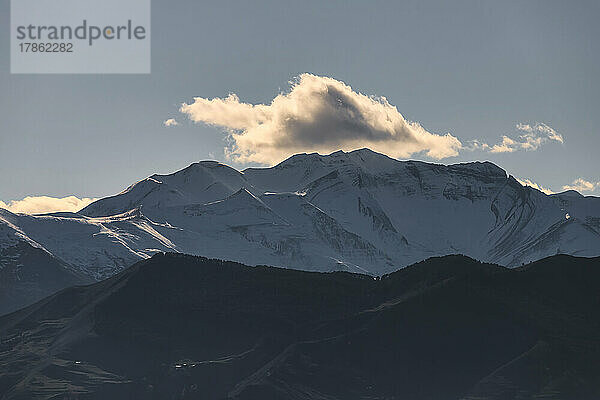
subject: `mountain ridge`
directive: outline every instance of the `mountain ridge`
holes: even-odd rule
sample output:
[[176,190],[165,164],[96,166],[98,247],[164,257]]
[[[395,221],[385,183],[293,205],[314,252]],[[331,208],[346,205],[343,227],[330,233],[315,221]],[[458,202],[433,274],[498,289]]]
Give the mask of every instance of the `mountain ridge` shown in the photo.
[[130,186],[119,194],[98,200],[76,213],[58,213],[39,215],[0,213],[0,248],[26,240],[95,280],[103,279],[117,273],[131,264],[161,251],[172,251],[238,261],[251,265],[263,264],[318,271],[342,270],[379,276],[432,256],[461,253],[483,261],[514,267],[557,253],[590,256],[600,256],[600,198],[579,196],[572,192],[547,195],[533,188],[523,186],[503,169],[488,161],[445,165],[414,161],[399,161],[367,149],[347,153],[340,151],[327,155],[297,154],[272,167],[238,170],[215,161],[202,161],[170,174],[154,174]]

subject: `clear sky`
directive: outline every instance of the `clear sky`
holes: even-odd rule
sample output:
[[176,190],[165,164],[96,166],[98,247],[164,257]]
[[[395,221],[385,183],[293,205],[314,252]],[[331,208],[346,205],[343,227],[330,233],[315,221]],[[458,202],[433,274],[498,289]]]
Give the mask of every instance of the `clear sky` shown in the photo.
[[[194,102],[194,97],[213,99],[235,93],[240,100],[231,103],[270,104],[279,93],[287,94],[281,104],[303,101],[290,95],[290,81],[304,73],[334,79],[331,89],[342,82],[352,87],[347,101],[364,101],[356,93],[385,97],[409,121],[418,122],[425,133],[440,139],[448,133],[461,143],[454,156],[431,153],[424,136],[409,151],[397,141],[394,156],[446,163],[489,159],[520,179],[526,179],[557,192],[577,180],[582,193],[600,195],[600,127],[600,1],[293,1],[242,1],[152,0],[152,73],[148,75],[11,75],[9,55],[9,0],[0,0],[0,200],[7,202],[32,195],[98,197],[114,194],[135,181],[155,173],[169,173],[202,159],[217,159],[240,167],[273,160],[290,149],[302,149],[303,138],[294,136],[294,146],[262,159],[258,156],[226,158],[223,150],[233,142],[224,129],[238,129],[238,135],[260,135],[253,123],[237,124],[226,115],[217,122],[208,108]],[[267,107],[269,126],[281,110]],[[364,105],[385,113],[388,107],[377,102]],[[512,152],[491,150],[506,144],[504,135]],[[179,125],[166,127],[163,122],[173,117]],[[195,107],[181,113],[182,102]],[[292,135],[311,134],[310,130],[300,129]],[[323,148],[335,146],[337,136]],[[256,109],[247,118],[258,119]],[[323,127],[336,123],[326,118]]]

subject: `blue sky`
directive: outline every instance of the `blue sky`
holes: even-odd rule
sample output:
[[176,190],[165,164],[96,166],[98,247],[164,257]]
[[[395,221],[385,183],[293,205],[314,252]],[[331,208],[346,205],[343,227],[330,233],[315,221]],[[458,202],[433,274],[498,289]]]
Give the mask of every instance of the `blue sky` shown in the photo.
[[[193,104],[193,98],[223,98],[234,92],[242,103],[269,105],[279,93],[290,93],[290,81],[304,72],[349,84],[355,93],[384,97],[407,120],[417,122],[427,133],[456,137],[463,146],[454,156],[437,159],[422,151],[402,157],[447,163],[489,159],[520,179],[528,179],[556,192],[578,179],[591,184],[583,194],[600,194],[598,150],[600,146],[600,81],[597,74],[600,63],[600,3],[593,1],[504,1],[412,1],[244,2],[232,1],[204,2],[185,0],[174,2],[152,1],[152,73],[148,75],[10,75],[9,50],[9,0],[0,1],[0,25],[5,30],[0,39],[0,75],[0,200],[7,202],[33,195],[99,197],[114,194],[133,182],[156,172],[169,173],[201,159],[218,159],[240,167],[256,164],[256,158],[227,160],[223,149],[232,143],[225,129],[232,126],[228,120],[219,127],[201,123],[211,119],[203,114],[194,122],[179,110],[182,103]],[[494,152],[482,148],[472,149],[473,140],[493,146],[502,142],[504,136],[519,141],[518,124],[546,124],[564,140],[545,140],[534,150],[521,147],[511,152]],[[165,128],[163,122],[173,117],[179,125]],[[246,127],[237,133],[246,134],[253,127]]]

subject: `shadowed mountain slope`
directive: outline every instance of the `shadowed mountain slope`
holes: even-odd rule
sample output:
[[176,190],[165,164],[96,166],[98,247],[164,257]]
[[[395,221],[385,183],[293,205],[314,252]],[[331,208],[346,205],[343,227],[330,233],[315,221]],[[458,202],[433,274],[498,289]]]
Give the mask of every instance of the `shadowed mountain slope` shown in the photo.
[[342,272],[316,273],[265,267],[248,268],[240,264],[177,254],[158,254],[109,279],[90,286],[69,288],[15,313],[0,318],[0,399],[134,399],[342,399],[561,399],[586,400],[600,397],[600,345],[597,332],[600,328],[600,259],[555,256],[512,270],[459,256],[436,257],[379,278]]
[[49,254],[44,250],[31,246],[28,242],[20,241],[13,245],[5,248],[0,248],[0,315],[19,309],[66,287],[84,284],[93,282],[90,278]]

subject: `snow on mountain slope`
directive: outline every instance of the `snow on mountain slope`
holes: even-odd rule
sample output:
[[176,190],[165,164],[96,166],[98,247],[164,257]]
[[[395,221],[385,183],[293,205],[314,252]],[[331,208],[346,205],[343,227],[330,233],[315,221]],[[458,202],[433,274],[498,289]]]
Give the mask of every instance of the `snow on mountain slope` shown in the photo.
[[148,210],[147,216],[160,225],[155,228],[177,244],[177,251],[195,254],[205,254],[211,257],[245,260],[252,264],[282,265],[311,270],[332,270],[343,269],[355,272],[373,272],[362,268],[356,264],[389,264],[389,260],[376,247],[354,234],[345,230],[333,219],[311,204],[305,201],[301,195],[291,194],[266,194],[258,198],[244,188],[224,199],[206,204],[193,204]]
[[[167,251],[174,250],[173,245],[154,231],[152,222],[147,220],[137,209],[126,213],[110,217],[92,218],[72,213],[47,214],[34,216],[22,214],[14,215],[13,224],[17,226],[29,243],[37,244],[53,256],[63,261],[96,279],[102,279],[115,273],[132,263],[140,259],[147,258],[158,251]],[[0,228],[3,224],[5,229],[10,226],[0,220]]]
[[81,213],[88,216],[107,216],[122,213],[141,206],[148,208],[159,208],[180,205],[203,203],[220,200],[237,191],[241,188],[250,186],[239,171],[214,161],[205,161],[195,163],[182,170],[170,175],[153,175],[129,187],[119,194],[96,201],[83,209]]
[[446,166],[415,161],[399,161],[363,148],[349,153],[339,152],[328,155],[298,154],[271,168],[251,168],[241,171],[213,161],[200,162],[169,175],[154,175],[133,185],[118,195],[99,200],[79,212],[29,216],[0,211],[0,246],[8,246],[16,240],[27,240],[38,245],[56,257],[97,279],[111,275],[136,260],[148,257],[158,251],[175,251],[243,262],[247,264],[264,264],[319,271],[342,270],[382,274],[434,255],[462,253],[481,260],[512,266],[558,253],[586,256],[600,256],[600,199],[569,192],[549,196],[520,184],[499,167],[489,162],[466,163]]

